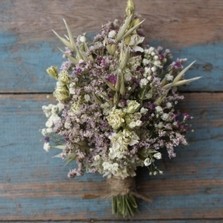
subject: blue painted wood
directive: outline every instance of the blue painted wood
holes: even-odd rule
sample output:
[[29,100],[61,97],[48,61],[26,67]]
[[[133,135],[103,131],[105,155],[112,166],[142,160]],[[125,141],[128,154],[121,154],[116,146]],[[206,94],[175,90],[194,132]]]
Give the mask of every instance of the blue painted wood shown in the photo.
[[[49,32],[52,28],[63,34],[62,17],[66,18],[76,35],[86,31],[93,31],[98,30],[99,26],[108,19],[119,17],[123,14],[124,3],[118,0],[108,1],[96,0],[89,6],[89,0],[69,0],[65,3],[61,0],[48,1],[32,0],[1,0],[0,5],[0,117],[1,132],[0,140],[0,222],[13,221],[36,221],[47,222],[51,220],[62,222],[114,222],[123,222],[123,219],[118,219],[111,215],[110,204],[109,200],[85,200],[81,198],[85,193],[100,192],[104,190],[105,184],[101,176],[89,174],[72,180],[67,179],[66,174],[73,165],[65,166],[61,159],[51,158],[58,152],[54,151],[47,154],[42,150],[42,139],[39,129],[43,127],[45,118],[41,112],[41,106],[49,100],[43,95],[9,95],[5,93],[45,93],[53,91],[55,82],[45,74],[45,69],[52,64],[59,66],[62,60],[57,48],[61,43]],[[222,160],[223,154],[223,96],[222,92],[223,88],[223,37],[222,33],[223,19],[222,13],[223,7],[223,2],[218,0],[207,1],[203,0],[193,1],[160,0],[155,2],[151,0],[136,0],[138,11],[146,18],[145,30],[149,37],[152,44],[171,48],[175,57],[187,57],[189,61],[196,60],[197,62],[187,75],[189,77],[202,76],[202,79],[180,90],[191,92],[195,91],[200,93],[187,93],[181,108],[195,116],[193,123],[195,132],[189,135],[190,146],[178,148],[177,158],[172,160],[166,158],[160,164],[160,168],[164,170],[164,176],[149,177],[145,170],[140,169],[137,179],[139,190],[150,195],[153,200],[150,204],[140,202],[140,213],[130,222],[185,223],[191,222],[204,223],[215,223],[222,222],[223,216],[223,164]],[[210,94],[203,91],[216,92]]]
[[[1,66],[0,74],[3,81],[0,82],[0,92],[52,92],[55,86],[55,81],[48,76],[45,71],[49,66],[54,65],[60,66],[63,60],[61,55],[56,46],[61,46],[55,36],[55,41],[31,41],[25,44],[19,43],[15,33],[0,32],[0,68]],[[189,78],[197,76],[202,76],[201,80],[197,81],[181,89],[184,91],[223,91],[223,86],[222,82],[223,76],[223,43],[212,43],[214,44],[196,45],[188,47],[183,47],[179,49],[173,49],[174,58],[188,58],[189,62],[195,60],[197,61],[192,70],[188,72],[187,77]],[[164,46],[170,44],[163,43]],[[156,43],[155,45],[160,45]]]
[[[0,169],[0,219],[5,220],[63,220],[116,219],[111,213],[109,200],[87,200],[80,198],[86,193],[100,192],[104,190],[105,184],[99,175],[87,175],[72,180],[66,179],[66,174],[70,167],[65,165],[60,159],[51,159],[55,152],[45,153],[42,148],[41,136],[39,130],[44,124],[44,116],[41,111],[41,106],[49,102],[45,95],[5,95],[0,97],[0,123],[2,130],[0,137]],[[223,171],[223,165],[221,161],[223,156],[222,144],[223,126],[222,111],[223,101],[223,94],[207,94],[203,93],[195,94],[187,93],[185,102],[181,106],[182,110],[189,111],[195,116],[194,122],[195,134],[190,135],[191,143],[187,148],[178,149],[178,158],[171,160],[166,159],[160,165],[165,174],[157,177],[149,177],[144,170],[139,170],[138,183],[138,190],[148,194],[153,199],[153,203],[140,202],[140,213],[136,215],[135,220],[170,219],[174,218],[183,220],[188,218],[199,219],[223,218]]]

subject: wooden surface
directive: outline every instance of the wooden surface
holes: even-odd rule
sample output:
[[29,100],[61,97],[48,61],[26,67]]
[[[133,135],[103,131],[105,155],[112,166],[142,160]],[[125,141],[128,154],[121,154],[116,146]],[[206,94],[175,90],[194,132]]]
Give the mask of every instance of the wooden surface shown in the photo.
[[[66,175],[71,166],[67,166],[59,159],[52,158],[56,153],[45,153],[42,148],[42,138],[39,130],[44,126],[45,118],[41,111],[41,105],[49,103],[47,96],[53,90],[54,82],[44,72],[47,67],[52,64],[59,65],[61,61],[61,55],[56,49],[59,43],[49,30],[54,29],[61,33],[65,32],[62,22],[62,17],[66,18],[76,35],[83,32],[96,32],[105,21],[117,17],[121,18],[124,9],[125,1],[113,0],[0,0],[0,124],[1,128],[0,145],[0,222],[13,221],[19,222],[34,221],[46,222],[50,221],[67,222],[125,222],[111,215],[110,204],[109,200],[85,200],[81,197],[86,193],[103,191],[104,185],[103,179],[97,175],[86,175],[73,180],[67,179]],[[180,106],[183,110],[191,113],[194,117],[193,124],[195,132],[189,135],[190,146],[179,148],[176,160],[164,159],[160,166],[164,171],[164,175],[157,177],[149,177],[143,170],[139,170],[138,183],[138,189],[149,195],[154,201],[150,203],[140,202],[140,211],[131,222],[184,223],[214,223],[223,222],[223,47],[223,0],[135,0],[138,11],[146,19],[145,27],[149,42],[156,45],[161,44],[172,49],[176,57],[188,57],[189,61],[196,59],[197,63],[187,76],[191,77],[199,75],[202,79],[183,89],[186,99]]]

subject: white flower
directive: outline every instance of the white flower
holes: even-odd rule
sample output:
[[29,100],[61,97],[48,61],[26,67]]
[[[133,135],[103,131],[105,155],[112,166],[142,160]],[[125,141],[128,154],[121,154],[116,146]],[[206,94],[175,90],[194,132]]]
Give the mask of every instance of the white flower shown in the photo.
[[166,75],[166,80],[171,81],[173,80],[173,75],[169,74]]
[[113,109],[109,114],[107,118],[109,124],[113,129],[117,129],[120,128],[125,121],[124,118],[125,113],[120,109]]
[[111,141],[111,146],[109,149],[109,156],[111,159],[118,158],[120,159],[124,157],[126,152],[127,150],[128,152],[128,145],[132,146],[138,143],[139,142],[139,138],[137,134],[133,131],[130,131],[125,129],[122,131],[120,131],[116,133],[114,133],[109,137]]
[[103,165],[104,175],[105,176],[117,175],[115,174],[117,173],[119,169],[118,170],[119,166],[118,163],[115,163],[103,162],[102,167]]
[[48,143],[50,142],[45,142],[43,148],[47,153],[51,148],[50,144]]
[[85,101],[88,102],[89,102],[91,98],[90,97],[88,94],[85,94],[84,97]]
[[44,113],[47,118],[51,116],[50,115],[52,114],[52,106],[54,105],[50,104],[47,106],[42,106],[42,109]]
[[148,50],[149,53],[151,53],[156,49],[154,47],[150,47]]
[[157,68],[154,66],[151,68],[152,72],[156,72]]
[[94,155],[94,160],[97,161],[101,160],[100,159],[100,155],[96,155],[95,157]]
[[140,113],[142,114],[146,114],[148,111],[148,109],[143,107],[140,109]]
[[52,114],[49,119],[48,119],[46,123],[46,127],[50,128],[54,126],[56,122],[57,123],[59,120],[60,122],[60,117],[56,114]]
[[167,108],[171,108],[172,107],[172,103],[171,102],[167,102],[166,104]]
[[157,113],[163,113],[163,111],[162,107],[158,106],[156,106],[155,109]]
[[110,135],[111,145],[111,147],[109,149],[109,156],[111,159],[118,158],[120,159],[123,158],[125,151],[129,150],[128,149],[128,143],[125,142],[122,137],[122,132],[118,132],[120,133],[113,133],[111,137]]
[[140,87],[142,88],[147,85],[149,81],[147,80],[149,79],[144,78],[140,80]]
[[147,65],[151,62],[147,59],[143,59],[143,64],[145,65]]
[[132,129],[136,127],[137,127],[141,126],[142,122],[141,120],[136,120],[138,121],[133,121],[128,124],[128,126]]
[[86,43],[86,37],[84,36],[80,36],[79,38],[80,42],[84,43],[85,41]]
[[127,142],[130,146],[132,146],[138,143],[139,142],[139,138],[137,134],[133,131],[125,130],[123,130],[123,140]]
[[154,154],[153,157],[158,160],[160,160],[162,158],[162,154],[159,152],[158,152]]
[[128,70],[126,70],[124,74],[124,77],[126,81],[130,81],[132,79],[132,75],[130,71]]
[[116,31],[115,30],[111,30],[108,34],[108,37],[113,39],[115,37],[116,33]]
[[158,67],[160,67],[161,66],[161,62],[159,60],[155,60],[157,61],[154,61],[154,65]]
[[161,129],[162,127],[163,129],[164,124],[163,126],[163,122],[159,122],[157,126],[157,127]]
[[144,165],[147,166],[151,165],[152,161],[150,158],[146,158],[144,161]]
[[45,128],[41,130],[41,134],[44,136],[47,136],[47,129]]
[[151,81],[152,80],[152,76],[150,75],[148,75],[147,78],[148,81]]
[[50,117],[45,124],[46,127],[49,128],[53,127],[54,124],[52,119]]
[[162,120],[167,121],[169,117],[169,114],[165,113],[163,113],[162,118],[161,116]]
[[154,60],[159,60],[159,56],[157,55],[155,55],[154,58]]
[[57,106],[60,113],[64,108],[64,104],[59,102],[57,105]]
[[132,49],[136,52],[144,52],[144,49],[142,47],[136,46]]
[[64,128],[69,129],[70,129],[72,125],[71,122],[67,121],[64,123]]
[[128,104],[126,109],[125,110],[126,112],[131,114],[132,113],[136,112],[140,106],[140,104],[135,100],[128,100],[127,102]]
[[145,96],[146,99],[151,99],[153,95],[151,95],[153,94],[148,92]]
[[151,68],[147,67],[145,67],[145,68],[144,72],[145,70],[144,76],[148,76],[146,75],[151,74]]

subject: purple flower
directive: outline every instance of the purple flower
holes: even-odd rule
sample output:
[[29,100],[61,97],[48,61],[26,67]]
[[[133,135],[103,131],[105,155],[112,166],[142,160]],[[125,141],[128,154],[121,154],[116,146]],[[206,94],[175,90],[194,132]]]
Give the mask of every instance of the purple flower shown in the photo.
[[117,76],[112,74],[113,75],[110,75],[107,79],[108,81],[114,85],[115,85],[117,80]]

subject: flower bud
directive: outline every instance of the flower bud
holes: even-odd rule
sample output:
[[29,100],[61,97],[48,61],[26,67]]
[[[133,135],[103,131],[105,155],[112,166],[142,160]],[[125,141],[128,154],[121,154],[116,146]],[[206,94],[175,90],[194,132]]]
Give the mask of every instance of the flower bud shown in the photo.
[[57,67],[53,66],[52,66],[50,67],[45,71],[49,74],[47,75],[49,75],[54,78],[57,79],[58,79],[58,72]]
[[65,85],[62,87],[57,87],[54,92],[53,95],[54,93],[55,98],[59,101],[63,102],[67,101],[70,97],[69,92]]
[[114,55],[116,50],[116,45],[112,44],[108,44],[106,47],[107,50],[109,54]]
[[128,0],[126,10],[126,15],[129,16],[133,14],[134,14],[135,8],[135,6],[133,0]]
[[69,84],[70,78],[69,80],[68,72],[66,71],[61,71],[59,74],[58,79],[59,81],[65,84]]

